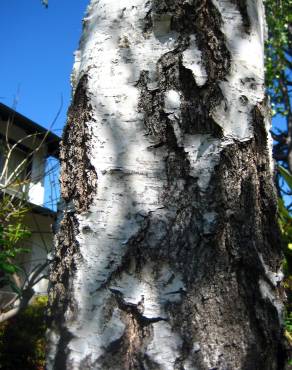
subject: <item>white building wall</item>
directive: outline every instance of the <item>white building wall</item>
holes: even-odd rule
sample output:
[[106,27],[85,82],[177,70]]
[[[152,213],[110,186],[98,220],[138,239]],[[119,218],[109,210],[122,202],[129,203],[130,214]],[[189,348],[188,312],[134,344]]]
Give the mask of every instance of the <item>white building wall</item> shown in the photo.
[[47,150],[47,148],[44,144],[39,150],[34,153],[32,163],[31,177],[30,179],[28,195],[28,199],[31,203],[42,206],[44,202],[45,189],[44,185],[45,169]]
[[[42,215],[32,212],[26,216],[25,223],[32,234],[30,238],[25,241],[25,246],[32,250],[31,252],[23,256],[23,267],[28,274],[32,272],[37,265],[42,264],[46,261],[48,254],[51,251],[53,243],[52,225],[54,221],[53,216],[49,215]],[[35,292],[39,294],[47,294],[48,280],[43,278],[39,283],[34,286]],[[42,275],[47,275],[47,269],[42,271]]]

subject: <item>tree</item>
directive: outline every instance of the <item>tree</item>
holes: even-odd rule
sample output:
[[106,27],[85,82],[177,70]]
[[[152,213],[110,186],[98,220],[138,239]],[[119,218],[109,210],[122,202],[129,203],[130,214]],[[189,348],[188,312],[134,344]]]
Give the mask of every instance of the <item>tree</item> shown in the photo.
[[[273,156],[277,163],[277,167],[275,168],[276,182],[279,198],[279,220],[282,237],[282,246],[285,256],[283,263],[283,271],[285,275],[282,285],[285,289],[285,293],[287,297],[285,304],[285,322],[286,330],[285,334],[292,346],[292,310],[291,312],[292,304],[292,252],[291,248],[292,234],[291,200],[292,190],[291,174],[292,168],[292,116],[290,96],[291,92],[291,58],[292,54],[291,45],[291,35],[292,27],[291,22],[292,0],[286,0],[276,1],[270,0],[266,0],[265,5],[268,34],[265,51],[266,82],[267,90],[271,100],[273,117],[274,123],[272,132],[272,136],[274,140],[273,152]],[[288,362],[292,365],[292,359]]]
[[[290,97],[291,89],[291,62],[292,52],[291,45],[292,20],[291,16],[292,12],[292,4],[291,0],[274,1],[275,0],[267,0],[265,3],[268,27],[268,36],[266,48],[266,83],[272,104],[274,116],[282,121],[282,128],[275,127],[272,132],[272,136],[275,142],[273,153],[274,158],[278,163],[283,165],[292,173],[292,114]],[[277,182],[279,193],[287,194],[287,187],[283,186],[283,182],[278,175]]]
[[98,1],[92,0],[84,22],[84,29],[72,76],[74,94],[63,138],[61,153],[62,166],[61,185],[63,198],[66,204],[58,229],[54,262],[51,270],[50,307],[50,346],[47,369],[255,369],[283,369],[285,360],[281,321],[282,309],[280,284],[281,246],[276,218],[277,206],[268,133],[270,120],[264,89],[263,45],[264,41],[262,1],[200,1],[164,0]]

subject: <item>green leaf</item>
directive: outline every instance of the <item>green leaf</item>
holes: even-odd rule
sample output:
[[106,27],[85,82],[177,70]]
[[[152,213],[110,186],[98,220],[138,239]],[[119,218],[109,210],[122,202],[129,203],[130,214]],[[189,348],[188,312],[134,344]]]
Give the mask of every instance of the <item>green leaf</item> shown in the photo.
[[284,202],[282,198],[279,198],[278,200],[278,204],[279,214],[280,216],[283,220],[291,218],[291,217],[287,209],[284,204]]
[[290,172],[283,167],[282,166],[278,166],[278,169],[280,173],[283,177],[290,189],[292,192],[292,176]]
[[19,267],[13,264],[8,263],[4,262],[1,262],[0,265],[0,270],[3,270],[5,273],[12,274],[18,271],[19,271]]

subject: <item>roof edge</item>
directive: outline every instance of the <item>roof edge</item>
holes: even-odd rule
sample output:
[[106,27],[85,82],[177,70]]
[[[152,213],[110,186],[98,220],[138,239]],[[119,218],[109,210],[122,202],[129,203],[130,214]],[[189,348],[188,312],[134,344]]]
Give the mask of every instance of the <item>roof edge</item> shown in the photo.
[[50,131],[28,118],[11,108],[0,102],[0,115],[3,120],[7,120],[12,119],[14,125],[22,129],[29,134],[34,134],[32,133],[38,132],[45,137],[45,141],[48,147],[48,154],[54,157],[58,158],[59,154],[59,145],[61,138],[57,135]]

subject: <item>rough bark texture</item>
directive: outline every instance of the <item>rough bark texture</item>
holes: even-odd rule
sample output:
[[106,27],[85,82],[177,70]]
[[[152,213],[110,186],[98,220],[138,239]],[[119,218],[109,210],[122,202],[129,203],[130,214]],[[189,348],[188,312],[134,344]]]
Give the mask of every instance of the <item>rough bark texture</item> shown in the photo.
[[282,307],[279,292],[281,256],[279,234],[276,221],[276,197],[273,184],[268,133],[268,116],[263,87],[263,17],[261,1],[221,0],[157,0],[92,1],[88,11],[73,74],[75,92],[63,141],[62,158],[62,190],[66,206],[56,239],[56,260],[51,272],[50,306],[51,314],[50,347],[47,369],[62,370],[88,369],[117,370],[121,369],[186,370],[279,370],[284,368],[285,354],[282,337]]
[[61,144],[60,157],[62,166],[61,189],[63,199],[68,203],[71,201],[73,202],[72,206],[79,212],[86,211],[92,202],[94,191],[97,185],[97,177],[96,172],[89,159],[90,145],[90,133],[87,124],[88,121],[92,120],[91,107],[87,93],[87,75],[84,75],[80,80],[74,95],[73,101],[68,113],[68,119],[66,127],[63,134],[63,139]]

